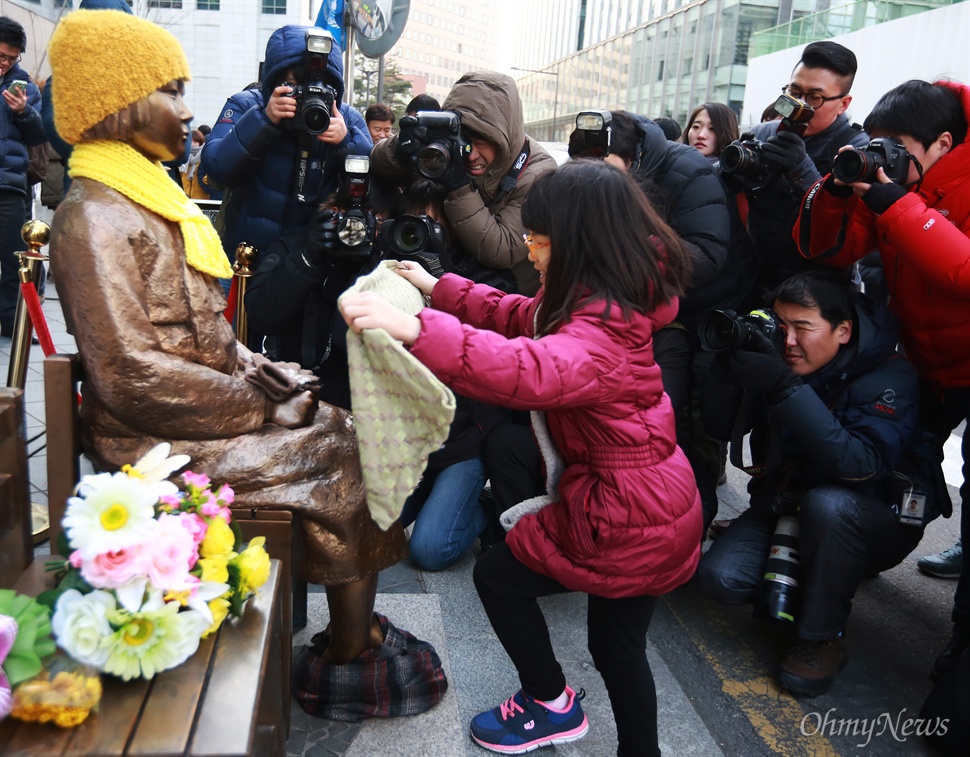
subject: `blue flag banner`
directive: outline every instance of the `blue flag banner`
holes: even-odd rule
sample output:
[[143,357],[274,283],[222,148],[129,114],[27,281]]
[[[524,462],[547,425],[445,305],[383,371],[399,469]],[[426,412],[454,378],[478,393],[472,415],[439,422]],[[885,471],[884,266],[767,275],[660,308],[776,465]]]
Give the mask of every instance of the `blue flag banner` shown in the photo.
[[342,24],[344,13],[344,0],[323,0],[315,24],[316,27],[330,31],[341,50],[345,49],[344,37]]

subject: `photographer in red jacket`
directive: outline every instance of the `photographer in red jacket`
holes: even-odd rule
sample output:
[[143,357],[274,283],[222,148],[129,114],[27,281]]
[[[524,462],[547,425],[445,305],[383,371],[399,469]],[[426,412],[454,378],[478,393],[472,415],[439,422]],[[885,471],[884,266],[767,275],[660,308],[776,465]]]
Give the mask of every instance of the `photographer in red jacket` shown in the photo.
[[[926,428],[939,436],[941,444],[961,421],[970,417],[970,144],[966,141],[970,116],[970,87],[949,82],[910,80],[882,95],[863,126],[876,140],[864,151],[843,147],[833,166],[833,174],[817,182],[807,193],[793,234],[802,254],[838,266],[848,265],[875,248],[880,252],[890,294],[890,306],[900,319],[901,341],[922,382],[921,415]],[[955,667],[970,644],[970,575],[965,561],[954,599],[952,638],[935,664],[934,679]],[[962,446],[963,468],[961,532],[964,545],[970,533],[970,436],[964,434]]]

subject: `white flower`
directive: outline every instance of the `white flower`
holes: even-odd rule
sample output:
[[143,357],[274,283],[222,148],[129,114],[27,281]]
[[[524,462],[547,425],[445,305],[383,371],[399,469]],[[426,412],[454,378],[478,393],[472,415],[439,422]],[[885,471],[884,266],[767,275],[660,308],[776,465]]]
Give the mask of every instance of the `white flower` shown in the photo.
[[114,633],[110,639],[109,655],[102,670],[128,680],[137,677],[151,678],[157,673],[179,665],[197,650],[201,635],[208,626],[200,613],[190,610],[179,612],[180,606],[178,602],[162,603],[160,607],[155,601],[147,601],[139,613],[127,618],[125,624]]
[[63,525],[72,548],[80,552],[82,559],[89,560],[101,553],[120,550],[152,539],[155,527],[154,506],[158,499],[157,494],[142,482],[119,472],[114,474],[101,474],[97,476],[86,476],[79,487],[80,497],[69,497]]
[[187,455],[177,455],[169,457],[171,446],[168,442],[162,442],[151,449],[133,465],[126,465],[121,468],[131,478],[139,479],[152,488],[159,496],[176,494],[179,490],[175,484],[166,480],[176,471],[188,464],[191,458]]
[[108,659],[109,653],[108,641],[113,633],[107,617],[116,610],[115,600],[109,592],[97,590],[85,595],[72,588],[64,592],[58,599],[51,622],[51,626],[59,646],[77,661],[93,665],[100,668]]

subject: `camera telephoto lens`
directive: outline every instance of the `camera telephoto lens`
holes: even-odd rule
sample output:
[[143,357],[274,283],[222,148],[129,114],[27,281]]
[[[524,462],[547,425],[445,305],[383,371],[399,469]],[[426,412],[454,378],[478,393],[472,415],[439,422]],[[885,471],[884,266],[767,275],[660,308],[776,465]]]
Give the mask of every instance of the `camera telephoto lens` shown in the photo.
[[441,177],[447,170],[450,164],[450,154],[447,145],[439,142],[428,144],[417,153],[415,166],[418,173],[425,178],[433,180]]
[[324,101],[321,98],[315,97],[307,100],[303,108],[301,113],[305,131],[313,135],[323,134],[329,128],[331,117],[328,109]]
[[764,574],[761,595],[755,606],[772,619],[794,622],[797,609],[800,567],[798,521],[795,516],[787,515],[779,517],[772,539]]

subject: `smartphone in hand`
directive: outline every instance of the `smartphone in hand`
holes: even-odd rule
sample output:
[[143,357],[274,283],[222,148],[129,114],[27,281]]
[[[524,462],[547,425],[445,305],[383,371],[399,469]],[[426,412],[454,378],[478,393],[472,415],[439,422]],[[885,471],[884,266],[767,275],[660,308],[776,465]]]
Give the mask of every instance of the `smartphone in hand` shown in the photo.
[[20,80],[15,80],[9,85],[8,90],[14,93],[18,94],[23,93],[26,91],[28,84],[26,81]]

